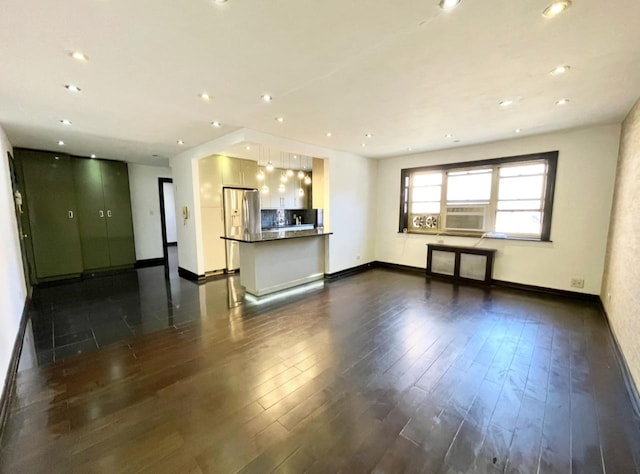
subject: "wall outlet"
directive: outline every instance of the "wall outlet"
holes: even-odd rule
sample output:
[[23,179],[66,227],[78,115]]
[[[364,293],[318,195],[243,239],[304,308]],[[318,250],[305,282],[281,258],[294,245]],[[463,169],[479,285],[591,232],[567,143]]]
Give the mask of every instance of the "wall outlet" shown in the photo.
[[572,278],[571,281],[571,287],[576,288],[584,288],[584,279],[580,278]]

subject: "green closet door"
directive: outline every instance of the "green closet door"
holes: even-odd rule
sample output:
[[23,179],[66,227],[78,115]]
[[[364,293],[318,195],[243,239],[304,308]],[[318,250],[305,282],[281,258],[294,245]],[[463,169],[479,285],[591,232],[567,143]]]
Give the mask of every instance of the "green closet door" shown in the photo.
[[78,220],[84,265],[84,270],[92,270],[110,267],[109,243],[107,233],[107,215],[104,202],[101,161],[97,160],[83,159],[78,158],[73,160],[74,177],[75,181],[78,205]]
[[135,255],[132,218],[128,174],[128,169],[126,163],[110,161],[101,161],[103,188],[104,188],[105,208],[107,212],[107,228],[111,266],[118,266],[131,265],[135,263]]
[[30,226],[37,278],[40,279],[82,273],[83,266],[77,222],[76,205],[72,163],[68,156],[60,154],[20,150],[28,205]]

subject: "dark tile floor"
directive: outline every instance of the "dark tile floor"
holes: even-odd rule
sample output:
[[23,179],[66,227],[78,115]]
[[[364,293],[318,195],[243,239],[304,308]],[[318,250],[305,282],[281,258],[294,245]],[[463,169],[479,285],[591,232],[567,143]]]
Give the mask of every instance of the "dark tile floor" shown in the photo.
[[[53,286],[35,289],[31,304],[30,315],[38,364],[42,366],[74,355],[93,351],[116,342],[168,328],[184,322],[199,318],[198,285],[179,277],[177,273],[177,247],[169,247],[169,279],[165,278],[163,267],[145,268],[112,275],[100,276],[76,282],[57,284]],[[231,276],[229,284],[239,284],[238,278]],[[242,294],[239,287],[235,294]]]

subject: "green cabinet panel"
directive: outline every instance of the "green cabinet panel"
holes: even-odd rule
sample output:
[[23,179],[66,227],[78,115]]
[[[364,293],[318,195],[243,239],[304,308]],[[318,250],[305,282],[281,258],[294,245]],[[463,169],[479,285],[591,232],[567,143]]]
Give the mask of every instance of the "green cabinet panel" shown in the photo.
[[111,161],[101,161],[102,178],[104,193],[104,200],[107,217],[107,231],[111,266],[117,266],[132,265],[135,261],[132,214],[129,188],[128,169],[126,163]]
[[101,160],[73,159],[74,177],[78,199],[78,222],[81,240],[82,254],[85,270],[92,270],[110,267],[109,243],[107,233],[107,214],[105,210]]
[[16,150],[16,154],[20,154],[29,214],[29,223],[37,278],[42,279],[82,273],[83,267],[77,219],[77,214],[72,162],[68,155],[27,150]]

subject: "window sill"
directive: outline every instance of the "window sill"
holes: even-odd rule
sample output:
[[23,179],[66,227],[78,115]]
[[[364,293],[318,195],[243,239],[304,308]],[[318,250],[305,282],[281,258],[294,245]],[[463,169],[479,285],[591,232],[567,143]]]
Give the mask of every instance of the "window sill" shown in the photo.
[[532,242],[551,243],[551,240],[543,240],[538,238],[524,237],[508,237],[482,236],[482,234],[447,233],[445,232],[436,233],[418,232],[406,231],[408,232],[399,231],[398,234],[404,234],[421,235],[431,237],[455,237],[472,238],[480,240],[502,240],[515,241]]

